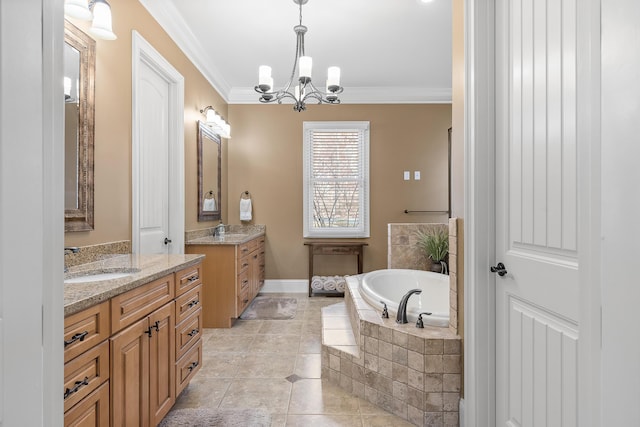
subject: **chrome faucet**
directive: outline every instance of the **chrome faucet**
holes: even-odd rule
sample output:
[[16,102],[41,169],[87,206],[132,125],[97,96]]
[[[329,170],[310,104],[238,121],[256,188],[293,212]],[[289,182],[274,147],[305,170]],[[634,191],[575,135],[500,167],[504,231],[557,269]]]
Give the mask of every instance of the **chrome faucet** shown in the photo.
[[397,314],[396,323],[401,324],[408,323],[407,316],[407,303],[409,298],[414,294],[421,294],[422,290],[420,289],[412,289],[403,296],[400,302],[398,307]]
[[224,236],[225,232],[225,227],[226,227],[221,221],[213,230],[213,236]]

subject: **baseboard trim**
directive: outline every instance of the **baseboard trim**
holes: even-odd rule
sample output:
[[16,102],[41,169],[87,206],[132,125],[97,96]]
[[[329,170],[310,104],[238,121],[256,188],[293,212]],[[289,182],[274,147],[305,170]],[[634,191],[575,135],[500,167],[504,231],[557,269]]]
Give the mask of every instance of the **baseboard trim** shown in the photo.
[[308,280],[300,279],[290,279],[286,280],[265,280],[264,285],[260,291],[262,293],[308,293]]

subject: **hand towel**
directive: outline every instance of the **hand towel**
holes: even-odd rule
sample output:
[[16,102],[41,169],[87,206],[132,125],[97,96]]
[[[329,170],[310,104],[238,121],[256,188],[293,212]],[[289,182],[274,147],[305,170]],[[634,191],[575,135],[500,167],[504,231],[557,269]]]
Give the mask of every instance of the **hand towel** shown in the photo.
[[323,290],[324,286],[324,284],[323,277],[319,276],[313,276],[312,279],[311,284],[311,288],[314,290],[319,291]]
[[216,202],[214,198],[209,198],[211,199],[204,199],[203,207],[203,211],[213,211],[217,210],[216,207]]
[[324,282],[324,290],[331,291],[335,291],[336,289],[336,282],[334,278],[330,276],[327,276]]
[[251,199],[247,198],[248,199],[240,199],[240,220],[243,221],[251,221],[252,219],[252,204]]

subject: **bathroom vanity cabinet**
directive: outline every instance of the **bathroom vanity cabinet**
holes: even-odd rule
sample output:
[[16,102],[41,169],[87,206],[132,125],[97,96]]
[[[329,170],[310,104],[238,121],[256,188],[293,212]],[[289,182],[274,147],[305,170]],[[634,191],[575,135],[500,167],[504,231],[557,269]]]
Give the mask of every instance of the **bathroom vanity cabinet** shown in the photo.
[[210,243],[203,242],[186,244],[186,252],[194,254],[206,254],[203,266],[204,273],[207,278],[207,282],[203,290],[203,323],[205,328],[230,328],[234,320],[238,318],[259,292],[264,283],[265,271],[265,235],[260,236],[236,243],[230,239],[223,242],[214,240]]
[[102,426],[156,426],[172,407],[177,396],[200,368],[202,357],[202,324],[200,303],[202,291],[202,264],[196,264],[137,287],[99,304],[65,318],[65,425]]

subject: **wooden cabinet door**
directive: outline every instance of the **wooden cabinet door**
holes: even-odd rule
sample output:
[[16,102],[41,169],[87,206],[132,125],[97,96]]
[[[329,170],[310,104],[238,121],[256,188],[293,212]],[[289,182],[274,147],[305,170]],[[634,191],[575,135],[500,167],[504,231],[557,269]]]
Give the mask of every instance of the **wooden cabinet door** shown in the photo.
[[150,339],[148,334],[149,328],[149,318],[147,317],[133,324],[111,338],[111,398],[112,410],[111,417],[113,426],[124,427],[149,427],[149,345]]
[[91,393],[80,402],[64,414],[64,427],[109,427],[109,382],[107,381]]
[[175,402],[175,317],[175,306],[173,302],[153,312],[149,317],[149,322],[151,329],[149,361],[150,419],[152,427],[157,425],[168,412]]

